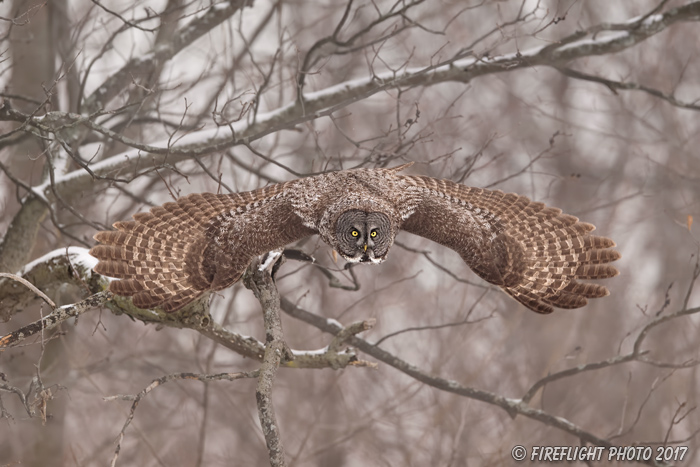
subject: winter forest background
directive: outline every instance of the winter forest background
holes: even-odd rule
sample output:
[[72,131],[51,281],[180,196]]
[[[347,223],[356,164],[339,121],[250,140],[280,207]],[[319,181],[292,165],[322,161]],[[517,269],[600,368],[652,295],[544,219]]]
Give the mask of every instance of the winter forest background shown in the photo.
[[[243,191],[321,171],[415,163],[410,172],[524,194],[581,218],[618,243],[620,276],[605,282],[613,293],[582,308],[537,316],[477,278],[452,251],[403,233],[382,266],[346,269],[316,237],[291,247],[315,258],[314,264],[289,258],[277,274],[285,340],[298,356],[295,364],[284,363],[274,378],[272,397],[287,466],[415,465],[488,466],[511,465],[514,445],[611,445],[689,446],[681,466],[700,463],[698,344],[700,296],[693,288],[698,276],[698,228],[692,220],[700,218],[700,1],[304,1],[217,1],[15,0],[0,3],[0,272],[16,274],[80,317],[45,319],[39,331],[30,324],[50,314],[53,307],[13,277],[0,280],[0,466],[107,465],[172,466],[283,465],[268,452],[256,402],[256,377],[230,377],[259,368],[265,343],[261,304],[242,283],[216,296],[196,314],[177,316],[135,310],[123,301],[105,301],[105,280],[89,272],[92,234],[132,214],[189,193]],[[217,373],[229,373],[229,380],[208,381]]]

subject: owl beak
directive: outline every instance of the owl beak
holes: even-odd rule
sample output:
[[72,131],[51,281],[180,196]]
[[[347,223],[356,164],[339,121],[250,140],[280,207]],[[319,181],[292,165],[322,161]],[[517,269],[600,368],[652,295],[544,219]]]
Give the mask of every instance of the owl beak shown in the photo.
[[368,246],[366,243],[364,246],[364,250],[366,253]]
[[332,250],[332,258],[335,264],[336,262],[337,264],[338,254],[336,250]]

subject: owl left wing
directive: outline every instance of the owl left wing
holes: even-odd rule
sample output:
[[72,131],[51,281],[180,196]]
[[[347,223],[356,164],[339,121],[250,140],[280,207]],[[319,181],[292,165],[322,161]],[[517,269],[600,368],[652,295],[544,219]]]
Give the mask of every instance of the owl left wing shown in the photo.
[[609,249],[616,244],[609,238],[591,235],[595,227],[557,209],[516,194],[464,186],[450,181],[421,176],[397,176],[405,189],[418,199],[414,212],[403,221],[402,229],[437,242],[456,251],[477,275],[496,285],[525,306],[539,313],[552,313],[553,307],[566,308],[578,308],[587,304],[587,299],[609,295],[607,288],[599,284],[581,283],[578,279],[600,279],[612,277],[618,274],[617,268],[607,264],[620,258],[619,252]]
[[115,230],[98,232],[94,238],[101,243],[90,250],[90,254],[100,260],[94,269],[98,273],[121,280],[110,282],[110,291],[118,295],[131,296],[135,306],[148,309],[159,306],[167,312],[177,311],[209,290],[220,290],[230,286],[238,280],[253,257],[283,246],[314,233],[293,210],[288,194],[294,189],[294,182],[286,182],[249,192],[219,195],[210,193],[192,194],[142,213],[135,214],[132,221],[114,223]]

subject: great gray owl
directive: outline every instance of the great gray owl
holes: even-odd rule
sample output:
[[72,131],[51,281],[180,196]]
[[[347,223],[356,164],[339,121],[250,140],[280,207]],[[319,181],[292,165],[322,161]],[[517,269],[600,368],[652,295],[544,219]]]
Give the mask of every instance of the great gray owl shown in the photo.
[[161,307],[168,312],[178,310],[208,291],[227,288],[236,282],[254,257],[316,233],[347,261],[378,264],[385,260],[396,234],[400,229],[429,239],[456,251],[478,276],[502,289],[525,306],[539,313],[551,313],[554,307],[575,308],[584,306],[589,298],[603,297],[610,293],[603,285],[580,282],[576,279],[597,279],[613,277],[619,272],[608,263],[621,258],[612,239],[590,235],[594,227],[556,209],[518,195],[465,186],[446,180],[398,174],[407,164],[393,169],[359,169],[338,171],[273,185],[249,192],[216,195],[211,193],[193,194],[133,216],[133,221],[114,223],[115,231],[99,231],[94,238],[102,244],[91,249],[90,253],[100,260],[94,269],[101,274],[121,279],[110,283],[112,293],[133,297],[133,304],[141,308]]

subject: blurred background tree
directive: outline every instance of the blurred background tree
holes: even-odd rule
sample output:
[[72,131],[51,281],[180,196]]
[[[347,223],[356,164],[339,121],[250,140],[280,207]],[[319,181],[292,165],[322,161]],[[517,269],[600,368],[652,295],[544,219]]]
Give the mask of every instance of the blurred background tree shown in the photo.
[[[89,248],[94,232],[138,212],[188,193],[243,191],[321,171],[416,162],[411,172],[527,195],[595,224],[599,233],[618,241],[622,276],[607,282],[613,294],[582,309],[541,316],[531,313],[473,275],[455,253],[408,234],[400,234],[389,261],[378,267],[343,268],[317,238],[293,246],[316,259],[316,265],[287,260],[276,276],[284,310],[298,317],[283,316],[285,339],[292,349],[315,350],[330,344],[332,330],[299,318],[299,309],[346,324],[376,318],[374,328],[347,342],[362,360],[379,361],[378,369],[280,369],[273,393],[289,465],[509,465],[513,445],[636,444],[691,446],[683,464],[698,463],[697,294],[693,288],[699,242],[691,221],[699,214],[700,65],[696,59],[700,2],[678,1],[283,1],[14,1],[1,4],[3,105],[0,109],[0,271],[22,274],[60,305],[78,302],[99,288],[77,264],[66,264],[66,246]],[[232,352],[234,341],[170,318],[134,314],[136,320],[165,323],[151,326],[94,307],[78,318],[0,353],[0,465],[104,465],[114,456],[115,439],[129,414],[130,402],[103,399],[116,394],[137,394],[153,380],[169,373],[250,371],[260,367],[254,353]],[[121,446],[118,462],[123,465],[263,465],[269,461],[255,406],[254,379],[203,383],[178,380],[143,398]],[[259,302],[241,284],[211,298],[211,322],[233,332],[265,340]],[[6,336],[47,314],[47,305],[14,280],[0,281],[1,335]],[[49,260],[27,263],[57,249]],[[134,311],[111,303],[111,310]]]

